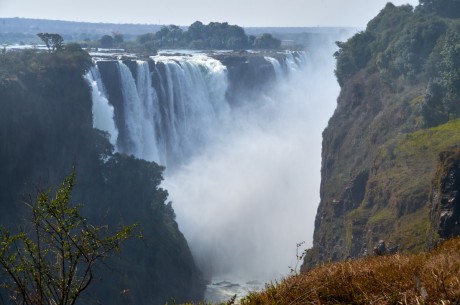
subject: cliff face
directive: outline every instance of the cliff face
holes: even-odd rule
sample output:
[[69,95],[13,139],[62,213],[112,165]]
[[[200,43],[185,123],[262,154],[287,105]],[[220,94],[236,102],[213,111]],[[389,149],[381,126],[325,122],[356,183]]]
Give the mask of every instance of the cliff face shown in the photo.
[[[0,156],[0,225],[13,230],[29,219],[22,197],[35,197],[37,189],[46,189],[55,185],[76,166],[77,180],[72,202],[84,203],[83,214],[91,224],[105,225],[114,229],[120,225],[137,223],[143,230],[143,240],[132,238],[123,247],[121,252],[108,260],[95,271],[93,282],[84,298],[84,304],[163,304],[173,298],[179,302],[202,299],[205,286],[188,247],[187,242],[179,230],[171,204],[167,202],[167,191],[159,187],[164,168],[157,164],[114,153],[106,134],[92,128],[92,105],[90,88],[83,75],[92,64],[91,59],[87,53],[80,50],[76,53],[66,50],[50,54],[32,51],[0,53]],[[10,299],[5,290],[0,290],[0,298],[4,300]],[[5,274],[0,271],[0,283],[4,280]]]
[[[459,189],[455,174],[455,165],[438,165],[439,154],[460,143],[459,122],[454,120],[458,115],[459,88],[453,80],[460,76],[458,60],[451,57],[458,52],[459,38],[459,20],[453,17],[442,18],[434,8],[423,4],[414,9],[408,5],[397,7],[389,3],[368,25],[365,31],[357,34],[344,43],[338,43],[336,74],[341,88],[336,110],[323,134],[321,198],[316,217],[313,248],[308,251],[303,266],[304,270],[319,263],[359,257],[371,253],[379,240],[384,240],[389,247],[405,252],[414,252],[424,249],[428,240],[436,239],[445,235],[458,235],[455,225],[447,226],[458,221],[458,205],[454,204]],[[443,173],[436,173],[437,167],[444,168]],[[436,185],[431,185],[434,180],[438,181]],[[441,164],[446,160],[441,156]]]
[[430,233],[430,241],[434,241],[438,238],[445,239],[455,236],[460,236],[460,152],[459,147],[455,147],[447,151],[442,152],[439,156],[438,168],[432,184],[431,205],[430,214],[432,226]]

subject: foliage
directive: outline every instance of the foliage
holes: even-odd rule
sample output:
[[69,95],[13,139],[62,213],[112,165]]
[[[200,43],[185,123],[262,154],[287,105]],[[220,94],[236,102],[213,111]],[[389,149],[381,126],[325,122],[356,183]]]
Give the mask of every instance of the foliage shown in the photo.
[[444,17],[452,18],[456,18],[460,17],[460,0],[419,0],[420,4],[419,9],[430,13],[431,12],[436,13]]
[[42,33],[38,33],[37,35],[45,44],[49,51],[49,52],[53,52],[62,50],[64,48],[62,36],[58,34]]
[[259,37],[255,38],[253,45],[255,48],[262,49],[276,49],[280,48],[282,42],[278,39],[273,37],[271,34],[265,33]]
[[114,38],[112,36],[108,35],[103,35],[99,40],[101,47],[106,48],[112,48],[114,44]]
[[120,44],[124,42],[124,37],[122,33],[118,32],[114,32],[112,33],[113,41],[114,43],[119,45]]
[[425,96],[425,102],[422,110],[428,126],[435,126],[446,122],[450,119],[460,117],[460,110],[459,106],[460,98],[460,33],[450,30],[440,38],[432,55],[430,64],[433,66],[433,77],[429,82]]
[[154,52],[155,50],[155,35],[152,33],[148,33],[138,36],[136,40],[138,44],[142,46],[142,48],[148,51]]
[[339,48],[339,50],[333,54],[337,61],[335,73],[338,81],[340,85],[343,85],[346,79],[355,73],[359,70],[365,67],[371,56],[371,53],[369,45],[373,40],[373,36],[366,32],[362,32],[355,35],[351,38],[345,43],[339,42],[336,43]]
[[278,283],[267,284],[264,291],[251,293],[241,301],[241,305],[264,304],[422,304],[456,304],[460,298],[460,239],[454,239],[447,242],[431,253],[423,253],[416,255],[404,255],[398,254],[390,256],[370,257],[357,260],[328,264],[312,269],[303,274],[291,276]]
[[415,10],[409,5],[398,6],[388,3],[382,11],[368,23],[366,30],[355,35],[346,42],[338,42],[339,50],[334,54],[337,60],[336,75],[339,83],[342,87],[345,82],[362,69],[378,69],[381,81],[390,88],[394,90],[406,83],[415,84],[422,82],[427,82],[425,100],[420,110],[427,126],[435,126],[446,122],[450,119],[460,116],[458,108],[460,81],[459,47],[460,43],[460,29],[455,22],[445,18],[447,13],[443,13],[448,6],[452,12],[460,12],[460,8],[454,9],[460,4],[459,0],[425,0]]
[[16,304],[28,304],[32,305],[47,304],[74,304],[84,290],[89,286],[93,279],[94,264],[103,259],[115,250],[120,250],[121,243],[129,237],[134,226],[125,226],[114,234],[109,234],[106,226],[90,226],[80,212],[79,207],[70,203],[72,190],[75,183],[75,171],[63,181],[53,198],[49,192],[40,192],[35,201],[26,203],[32,214],[31,223],[20,229],[18,233],[11,233],[9,229],[2,228],[0,232],[0,265],[7,274],[7,278],[1,285],[12,292],[11,300]]
[[265,48],[276,49],[280,47],[281,41],[269,34],[264,34],[257,38],[253,37],[249,38],[245,33],[244,29],[236,25],[230,25],[226,22],[222,23],[216,22],[212,22],[205,26],[201,21],[196,21],[185,30],[176,25],[163,26],[160,30],[155,33],[148,33],[137,37],[137,42],[151,49],[156,48],[179,48],[202,49],[234,49],[232,50],[251,48]]

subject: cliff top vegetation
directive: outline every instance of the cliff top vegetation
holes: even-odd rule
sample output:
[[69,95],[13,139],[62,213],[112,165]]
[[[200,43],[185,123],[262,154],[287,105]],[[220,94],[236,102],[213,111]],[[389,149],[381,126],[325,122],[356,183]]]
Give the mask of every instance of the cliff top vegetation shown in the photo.
[[303,274],[291,276],[279,282],[267,284],[264,291],[257,293],[251,293],[241,301],[241,305],[282,304],[422,304],[457,304],[460,299],[460,238],[447,241],[432,252],[413,255],[404,255],[400,254],[384,256],[376,256],[355,260],[324,264]]

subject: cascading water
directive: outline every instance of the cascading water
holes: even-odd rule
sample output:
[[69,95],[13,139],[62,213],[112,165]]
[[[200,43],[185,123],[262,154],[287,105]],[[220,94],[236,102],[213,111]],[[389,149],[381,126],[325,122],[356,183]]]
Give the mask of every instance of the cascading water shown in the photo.
[[[182,56],[155,56],[149,61],[136,61],[135,67],[116,61],[122,96],[122,105],[118,105],[123,118],[118,124],[124,123],[124,146],[116,148],[121,152],[128,153],[140,158],[156,161],[167,166],[164,187],[170,192],[181,231],[185,234],[198,265],[214,284],[209,286],[207,297],[215,301],[227,297],[225,290],[239,293],[247,289],[254,289],[266,280],[274,279],[288,272],[288,265],[295,266],[295,246],[313,231],[314,214],[319,197],[321,132],[333,110],[338,87],[324,89],[324,84],[312,82],[312,67],[306,67],[307,58],[304,52],[259,56],[272,65],[275,83],[267,85],[265,90],[251,95],[251,100],[244,100],[231,106],[226,98],[230,86],[228,70],[220,61],[204,55]],[[335,79],[331,73],[322,79]],[[326,72],[334,71],[332,66]],[[258,94],[262,98],[254,99]]]
[[275,72],[276,79],[281,81],[282,80],[285,73],[283,73],[283,70],[280,63],[279,62],[276,58],[265,56],[265,60],[266,60],[272,64]]
[[[230,109],[225,97],[228,86],[227,69],[218,61],[205,55],[198,55],[193,57],[185,56],[155,56],[150,67],[148,61],[135,60],[135,68],[129,67],[122,61],[114,62],[120,85],[122,100],[121,111],[122,119],[117,120],[120,128],[124,130],[122,141],[112,141],[117,144],[116,148],[119,152],[129,154],[139,158],[165,165],[169,168],[174,168],[200,151],[209,136],[211,131],[228,118]],[[101,90],[93,89],[93,95],[97,94],[99,97],[93,98],[95,104],[98,99],[108,100]],[[117,139],[118,133],[105,129],[111,133],[111,137]],[[100,120],[96,112],[94,121]],[[95,73],[99,73],[97,69],[93,68]]]
[[93,127],[104,131],[108,132],[110,136],[110,142],[112,145],[116,145],[118,135],[118,131],[115,124],[114,119],[114,109],[112,105],[110,105],[105,93],[99,72],[94,66],[85,76],[85,78],[88,82],[91,87],[92,91],[92,101]]
[[137,62],[138,73],[137,84],[129,68],[122,62],[118,62],[118,69],[121,81],[121,86],[124,102],[124,122],[126,125],[128,145],[119,150],[124,153],[130,154],[142,159],[159,162],[159,155],[156,142],[155,124],[154,117],[153,93],[151,89],[149,71],[145,69],[145,64],[141,62]]
[[[232,108],[232,116],[228,123],[221,126],[215,131],[219,136],[209,141],[202,153],[166,178],[165,185],[173,201],[179,225],[186,236],[198,265],[211,280],[206,293],[207,300],[220,302],[237,294],[241,296],[251,290],[262,288],[265,282],[278,279],[290,272],[288,267],[299,268],[301,262],[296,260],[296,244],[306,240],[306,246],[311,245],[314,219],[319,197],[321,142],[321,133],[333,111],[339,89],[333,75],[334,63],[332,59],[322,63],[323,57],[307,61],[307,57],[290,54],[283,57],[268,56],[264,59],[272,64],[276,74],[276,81],[268,92],[260,92],[261,100],[250,99],[238,103],[238,108]],[[318,54],[309,54],[309,58]]]
[[162,66],[164,70],[158,89],[162,93],[163,121],[163,129],[159,134],[166,146],[166,165],[175,166],[199,152],[212,130],[228,117],[229,111],[229,106],[225,98],[225,94],[228,86],[227,73],[226,69],[219,61],[204,55],[191,56],[156,56],[152,58],[157,66]]

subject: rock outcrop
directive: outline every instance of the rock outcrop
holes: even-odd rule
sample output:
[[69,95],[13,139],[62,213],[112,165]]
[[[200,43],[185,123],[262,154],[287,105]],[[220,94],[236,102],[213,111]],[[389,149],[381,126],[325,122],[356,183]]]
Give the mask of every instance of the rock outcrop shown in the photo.
[[442,152],[439,156],[439,162],[438,169],[432,184],[431,206],[430,215],[433,226],[431,232],[429,242],[435,243],[456,236],[460,236],[460,147],[455,147],[450,150]]

